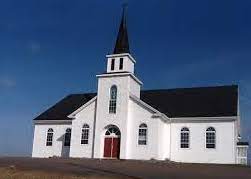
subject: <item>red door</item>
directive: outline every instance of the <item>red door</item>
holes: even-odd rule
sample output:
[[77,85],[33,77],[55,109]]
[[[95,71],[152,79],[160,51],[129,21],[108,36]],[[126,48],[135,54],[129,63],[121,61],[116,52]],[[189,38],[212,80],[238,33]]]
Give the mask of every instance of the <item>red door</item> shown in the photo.
[[120,139],[118,138],[113,138],[112,149],[112,157],[115,158],[119,158],[120,146]]
[[111,157],[112,143],[112,138],[105,138],[104,143],[104,157]]
[[119,158],[120,150],[120,138],[105,138],[104,143],[104,157],[109,158]]

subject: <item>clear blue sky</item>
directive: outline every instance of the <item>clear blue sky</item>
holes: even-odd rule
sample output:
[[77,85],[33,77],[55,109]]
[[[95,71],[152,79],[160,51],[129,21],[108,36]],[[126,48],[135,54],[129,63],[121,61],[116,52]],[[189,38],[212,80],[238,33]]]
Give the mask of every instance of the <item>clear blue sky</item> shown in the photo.
[[[121,5],[124,1],[114,0],[77,0],[71,1],[67,0],[9,0],[0,2],[0,118],[1,122],[0,129],[0,155],[30,155],[32,147],[32,119],[40,113],[68,94],[73,93],[96,92],[97,82],[95,75],[104,71],[106,63],[105,55],[112,52],[115,41],[121,15]],[[128,15],[128,25],[130,45],[132,54],[137,60],[136,68],[137,76],[144,82],[143,89],[151,89],[185,87],[236,84],[240,84],[240,100],[243,137],[251,142],[251,37],[251,0],[202,0],[147,0],[141,1],[129,0]]]

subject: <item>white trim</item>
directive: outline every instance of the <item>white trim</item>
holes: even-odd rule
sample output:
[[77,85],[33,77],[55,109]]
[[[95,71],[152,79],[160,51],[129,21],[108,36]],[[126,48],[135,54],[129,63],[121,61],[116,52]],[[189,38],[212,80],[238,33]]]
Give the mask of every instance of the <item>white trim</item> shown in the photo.
[[[137,133],[138,131],[138,136],[137,145],[140,146],[145,147],[143,146],[147,147],[148,143],[148,127],[146,124],[147,127],[140,127],[141,124],[145,124],[146,123],[142,123],[138,126],[138,130]],[[144,137],[146,139],[142,140],[144,139],[140,139],[140,134],[139,136],[140,130],[145,130],[146,131]],[[145,144],[139,144],[140,141],[145,141]]]
[[170,120],[166,115],[157,110],[141,100],[137,97],[134,95],[130,94],[130,98],[136,102],[137,102],[143,106],[144,107],[151,111],[152,111],[153,115],[151,116],[154,118],[161,118],[165,120],[166,121]]
[[94,97],[86,103],[73,112],[69,115],[67,117],[71,118],[75,118],[76,113],[77,114],[92,103],[94,101],[97,99],[97,96]]
[[70,119],[66,120],[35,120],[32,122],[36,125],[37,124],[72,124],[72,120]]
[[101,75],[96,75],[97,78],[103,77],[107,77],[122,76],[126,76],[130,75],[138,84],[142,85],[143,83],[133,74],[129,72],[126,73],[122,72],[123,73],[115,72],[117,73],[109,72],[111,73],[99,74]]
[[[216,127],[214,127],[210,125],[205,128],[204,136],[204,140],[205,150],[216,150],[218,145],[217,144],[217,140],[218,142],[217,137],[217,132]],[[215,142],[214,143],[215,147],[213,148],[207,148],[207,133],[214,133],[214,140]],[[206,130],[210,128],[213,128],[215,130],[213,131],[208,131]]]
[[[82,125],[81,132],[81,136],[80,145],[85,145],[83,146],[89,145],[90,132],[90,128],[89,124],[85,123]],[[84,129],[86,132],[87,130],[87,139],[85,138],[83,138],[85,133],[83,133]],[[87,142],[88,143],[82,143],[82,141],[86,141],[87,140]]]
[[[191,148],[191,143],[190,145],[191,141],[190,138],[191,134],[190,136],[190,131],[189,127],[185,126],[184,126],[180,128],[180,142],[179,140],[180,144],[179,148],[182,150],[190,150]],[[181,134],[183,133],[188,133],[188,148],[182,148],[181,145],[182,144],[181,139]],[[182,131],[183,128],[187,128],[189,130],[187,131]]]
[[106,55],[107,58],[120,57],[124,56],[128,56],[130,60],[134,63],[136,63],[136,60],[128,53],[124,53],[120,54],[112,54]]
[[233,121],[237,120],[238,116],[221,116],[219,117],[182,117],[174,118],[170,118],[171,122],[185,122],[183,121],[195,122],[202,121],[202,122],[211,121],[209,122],[216,121],[216,122],[227,121],[225,122]]

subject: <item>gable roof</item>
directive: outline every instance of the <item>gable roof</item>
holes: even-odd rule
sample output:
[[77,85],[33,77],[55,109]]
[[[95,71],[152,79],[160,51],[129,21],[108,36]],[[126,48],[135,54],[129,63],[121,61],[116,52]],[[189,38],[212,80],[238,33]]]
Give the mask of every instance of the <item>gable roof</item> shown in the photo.
[[187,88],[171,89],[161,90],[157,90],[141,91],[141,99],[145,102],[151,106],[164,114],[169,117],[209,117],[232,116],[236,116],[238,108],[238,85],[234,85],[230,86],[225,86],[207,87]]
[[96,96],[96,93],[89,93],[85,94],[72,94],[67,96],[50,108],[35,118],[34,120],[64,120],[69,119],[67,116],[76,110]]
[[[238,85],[232,85],[230,86],[202,87],[192,88],[163,89],[161,90],[149,90],[141,91],[141,95],[140,99],[146,103],[164,114],[169,117],[214,117],[233,116],[237,116],[238,106]],[[79,108],[90,100],[97,95],[95,93],[90,93],[86,94],[73,94],[66,97],[37,117],[33,120],[62,120],[69,119],[67,116]]]

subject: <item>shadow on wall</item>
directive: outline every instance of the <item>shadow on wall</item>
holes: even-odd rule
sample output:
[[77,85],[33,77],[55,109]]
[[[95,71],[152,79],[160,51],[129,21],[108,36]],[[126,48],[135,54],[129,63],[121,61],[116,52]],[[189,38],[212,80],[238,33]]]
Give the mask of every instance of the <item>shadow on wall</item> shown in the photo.
[[60,141],[62,145],[61,146],[61,157],[66,158],[70,157],[69,156],[70,150],[70,146],[65,146],[64,144],[65,138],[65,134],[63,135],[56,140],[59,141]]

